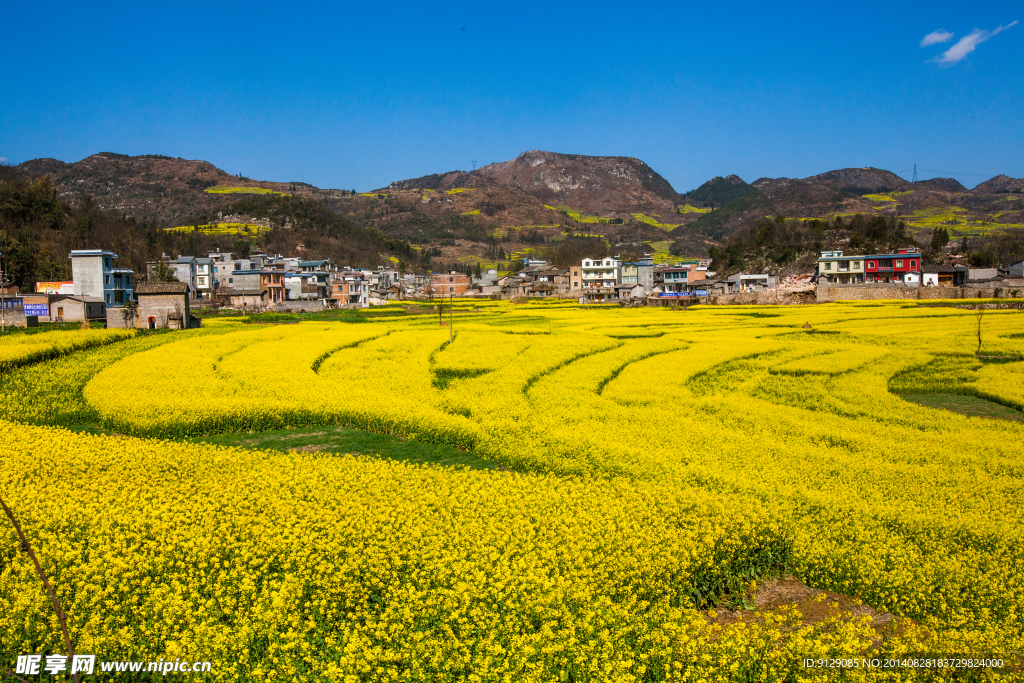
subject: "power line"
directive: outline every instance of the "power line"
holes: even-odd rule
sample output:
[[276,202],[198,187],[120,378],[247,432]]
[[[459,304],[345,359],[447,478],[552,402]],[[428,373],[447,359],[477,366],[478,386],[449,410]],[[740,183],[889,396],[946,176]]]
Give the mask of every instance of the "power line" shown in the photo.
[[[918,168],[919,171],[930,174],[943,174],[946,176],[964,176],[989,177],[994,177],[999,174],[984,173],[968,173],[956,171],[952,171]],[[914,172],[916,165],[914,167],[893,171],[892,172],[900,176],[910,175]]]
[[928,173],[939,173],[951,175],[975,176],[980,177],[994,177],[999,174],[992,174],[988,173],[984,174],[976,173],[970,173],[955,171],[948,171],[922,168],[921,170]]

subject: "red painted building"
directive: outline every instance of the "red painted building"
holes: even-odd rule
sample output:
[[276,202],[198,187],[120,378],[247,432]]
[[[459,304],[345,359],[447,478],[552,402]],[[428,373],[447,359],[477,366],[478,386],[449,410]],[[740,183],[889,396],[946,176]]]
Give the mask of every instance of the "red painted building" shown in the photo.
[[912,284],[920,284],[922,266],[920,249],[915,247],[900,248],[896,254],[871,255],[863,257],[865,261],[865,282],[872,283],[885,283],[904,282]]

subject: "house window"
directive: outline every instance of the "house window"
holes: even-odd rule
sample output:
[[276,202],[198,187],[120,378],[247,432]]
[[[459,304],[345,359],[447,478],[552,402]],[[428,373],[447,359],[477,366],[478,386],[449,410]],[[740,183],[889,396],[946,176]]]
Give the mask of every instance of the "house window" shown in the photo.
[[832,263],[830,262],[826,262],[825,265],[825,270],[831,270],[832,268]]
[[896,260],[895,263],[895,267],[898,268],[902,268],[903,266],[903,260]]
[[108,293],[106,296],[106,300],[108,304],[112,302],[112,294]]
[[230,278],[229,276],[228,280],[229,284],[233,283],[233,278]]
[[853,262],[852,263],[852,267],[855,268],[860,268],[860,263],[859,261],[855,261]]
[[910,269],[914,270],[916,269],[917,265],[916,261],[912,260],[911,260],[909,265]]
[[110,267],[111,269],[111,262],[109,258],[105,258],[104,260],[105,268],[109,269]]
[[867,262],[867,266],[870,270],[871,269],[875,268],[875,263],[874,261],[871,261]]
[[131,285],[131,275],[129,274],[130,275],[126,275],[126,286],[130,287]]
[[109,286],[110,284],[110,277],[109,275],[105,275],[104,278],[104,284]]

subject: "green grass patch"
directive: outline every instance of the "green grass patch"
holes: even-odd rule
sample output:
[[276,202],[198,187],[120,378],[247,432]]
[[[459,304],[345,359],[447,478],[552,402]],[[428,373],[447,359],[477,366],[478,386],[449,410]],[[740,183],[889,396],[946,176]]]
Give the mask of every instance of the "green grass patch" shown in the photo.
[[937,394],[906,394],[900,395],[904,400],[927,407],[946,410],[964,415],[1005,420],[1024,421],[1024,413],[1004,405],[983,399],[972,395],[935,393]]
[[421,464],[478,469],[497,469],[496,465],[471,454],[446,445],[434,445],[385,435],[339,427],[328,426],[324,427],[309,427],[254,433],[232,433],[189,439],[188,442],[262,450],[295,451],[318,453],[344,453]]

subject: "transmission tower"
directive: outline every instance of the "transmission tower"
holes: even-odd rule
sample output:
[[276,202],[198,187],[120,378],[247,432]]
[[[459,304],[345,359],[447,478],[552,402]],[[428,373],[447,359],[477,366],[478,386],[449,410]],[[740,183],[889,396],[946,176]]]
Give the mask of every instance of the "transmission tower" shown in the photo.
[[477,160],[473,159],[471,161],[473,170],[475,171],[477,163]]
[[914,165],[914,169],[913,174],[912,183],[915,184],[918,182],[918,174],[917,176],[916,162]]

